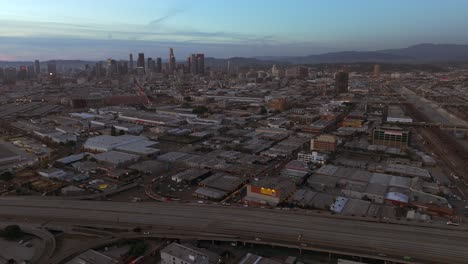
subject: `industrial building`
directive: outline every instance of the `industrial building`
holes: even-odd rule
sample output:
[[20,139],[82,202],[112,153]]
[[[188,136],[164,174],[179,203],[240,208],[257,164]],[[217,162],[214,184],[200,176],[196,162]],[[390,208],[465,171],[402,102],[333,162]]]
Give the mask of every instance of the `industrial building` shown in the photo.
[[0,144],[0,165],[3,165],[17,162],[21,161],[21,156],[12,151],[4,145]]
[[159,154],[159,149],[151,148],[159,143],[149,140],[143,136],[124,135],[118,136],[114,136],[103,135],[90,138],[84,143],[83,148],[90,151],[98,152],[102,152],[114,150],[147,157]]
[[392,123],[412,123],[413,121],[413,119],[405,115],[404,111],[403,110],[400,106],[392,105],[388,107],[388,110],[387,117],[386,121]]
[[161,260],[161,264],[211,264],[218,263],[220,256],[214,253],[207,250],[190,245],[186,244],[171,243],[160,251]]
[[280,177],[281,178],[267,178],[253,181],[249,184],[247,184],[247,193],[243,200],[244,203],[251,204],[266,205],[275,206],[280,203],[284,201],[293,194],[295,190],[295,186],[293,182],[289,179]]
[[410,133],[408,130],[393,126],[391,127],[378,127],[373,130],[372,135],[372,145],[380,145],[397,148],[401,149],[405,149],[409,146]]
[[310,146],[311,150],[327,152],[332,152],[336,151],[337,145],[337,138],[333,135],[320,135],[315,139],[311,139]]
[[133,163],[137,161],[140,157],[137,155],[130,154],[122,152],[114,151],[103,152],[105,153],[96,154],[94,157],[98,162],[107,165],[114,167],[119,167]]

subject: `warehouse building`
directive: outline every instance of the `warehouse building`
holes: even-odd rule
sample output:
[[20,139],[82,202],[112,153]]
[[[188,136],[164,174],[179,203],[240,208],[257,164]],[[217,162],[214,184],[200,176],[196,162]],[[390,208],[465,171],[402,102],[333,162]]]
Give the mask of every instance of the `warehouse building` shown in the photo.
[[154,150],[148,149],[157,144],[157,142],[151,141],[146,138],[147,137],[141,136],[126,135],[118,136],[114,136],[102,135],[90,138],[84,143],[83,147],[84,149],[96,152],[104,152],[118,149],[122,151],[127,151],[144,155],[154,154],[159,152],[159,150]]
[[372,135],[372,145],[380,145],[397,148],[401,149],[405,149],[409,146],[410,133],[408,130],[404,129],[394,126],[390,127],[378,127],[373,130]]
[[195,183],[196,181],[209,175],[210,171],[208,170],[191,168],[183,171],[171,176],[172,180],[179,183],[182,182],[186,183],[191,184]]
[[247,204],[276,206],[278,204],[284,201],[293,194],[295,190],[295,186],[293,182],[289,179],[280,177],[281,178],[267,178],[253,181],[247,185],[247,195],[243,198],[243,202]]
[[220,259],[220,256],[214,253],[204,249],[195,247],[191,245],[185,244],[172,243],[167,246],[160,251],[161,263],[162,264],[211,264],[218,263]]
[[392,123],[412,123],[413,121],[413,119],[405,115],[405,114],[402,108],[398,106],[394,105],[392,105],[388,107],[388,110],[387,117],[386,121]]
[[320,135],[315,139],[311,139],[310,146],[311,150],[327,152],[332,152],[336,151],[337,147],[337,140],[335,136],[333,135]]
[[137,162],[140,157],[137,155],[130,154],[122,152],[114,151],[103,152],[105,153],[96,154],[94,157],[98,162],[115,168],[131,164]]
[[0,144],[0,165],[10,164],[13,163],[21,161],[21,156],[12,151],[8,148]]

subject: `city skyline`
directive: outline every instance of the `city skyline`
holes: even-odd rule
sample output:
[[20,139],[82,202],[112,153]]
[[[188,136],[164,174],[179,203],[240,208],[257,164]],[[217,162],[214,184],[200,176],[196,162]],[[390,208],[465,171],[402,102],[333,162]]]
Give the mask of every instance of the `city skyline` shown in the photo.
[[284,56],[298,56],[346,50],[363,51],[405,47],[420,43],[446,43],[461,44],[468,43],[468,38],[459,34],[458,29],[468,22],[462,11],[468,8],[468,3],[460,1],[394,1],[390,2],[376,1],[347,2],[337,1],[295,1],[294,5],[283,1],[237,1],[233,4],[216,1],[203,1],[195,4],[188,1],[141,1],[137,4],[124,1],[106,1],[94,2],[86,0],[79,3],[52,1],[41,3],[30,1],[4,3],[1,10],[0,47],[0,60],[71,59],[97,60],[110,57],[118,59],[126,58],[130,52],[140,52],[165,57],[168,48],[173,47],[182,58],[194,53],[204,52],[211,57],[224,58],[238,56],[246,57],[279,55]]

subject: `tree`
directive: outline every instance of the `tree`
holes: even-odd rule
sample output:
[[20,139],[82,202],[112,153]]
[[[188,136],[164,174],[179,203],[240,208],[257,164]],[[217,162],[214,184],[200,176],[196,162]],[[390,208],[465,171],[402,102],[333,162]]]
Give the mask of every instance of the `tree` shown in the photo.
[[119,130],[119,135],[125,135],[125,131],[123,130]]
[[144,254],[146,251],[148,246],[147,245],[144,241],[139,241],[132,245],[131,246],[128,252],[128,255],[133,256],[139,256],[144,255]]
[[205,106],[196,106],[192,111],[192,113],[200,115],[207,113],[210,110]]
[[116,134],[116,129],[113,125],[111,128],[111,134],[112,136],[116,136],[117,132]]
[[263,115],[267,114],[269,112],[267,110],[263,105],[260,110],[260,114]]
[[6,226],[4,230],[0,233],[2,237],[3,237],[8,240],[14,240],[18,239],[25,234],[23,232],[21,229],[18,225],[8,225],[10,226]]
[[9,181],[13,179],[14,178],[14,174],[13,173],[9,171],[6,171],[0,174],[0,180],[7,181]]

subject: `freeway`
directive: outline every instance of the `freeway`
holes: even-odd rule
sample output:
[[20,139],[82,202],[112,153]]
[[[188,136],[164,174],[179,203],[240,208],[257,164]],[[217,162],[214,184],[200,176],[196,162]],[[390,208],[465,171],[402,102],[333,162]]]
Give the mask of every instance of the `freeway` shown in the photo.
[[377,259],[379,254],[384,254],[390,258],[401,260],[403,256],[412,256],[416,263],[466,263],[468,259],[468,232],[461,228],[435,227],[378,223],[311,215],[305,213],[270,209],[237,208],[218,206],[175,203],[130,203],[85,201],[35,200],[23,198],[0,198],[0,217],[21,221],[26,218],[30,221],[34,219],[51,219],[50,225],[54,223],[63,226],[88,226],[116,228],[142,227],[143,229],[161,233],[168,237],[188,237],[202,239],[225,236],[226,240],[248,241],[292,247],[344,253],[359,256],[373,256]]

